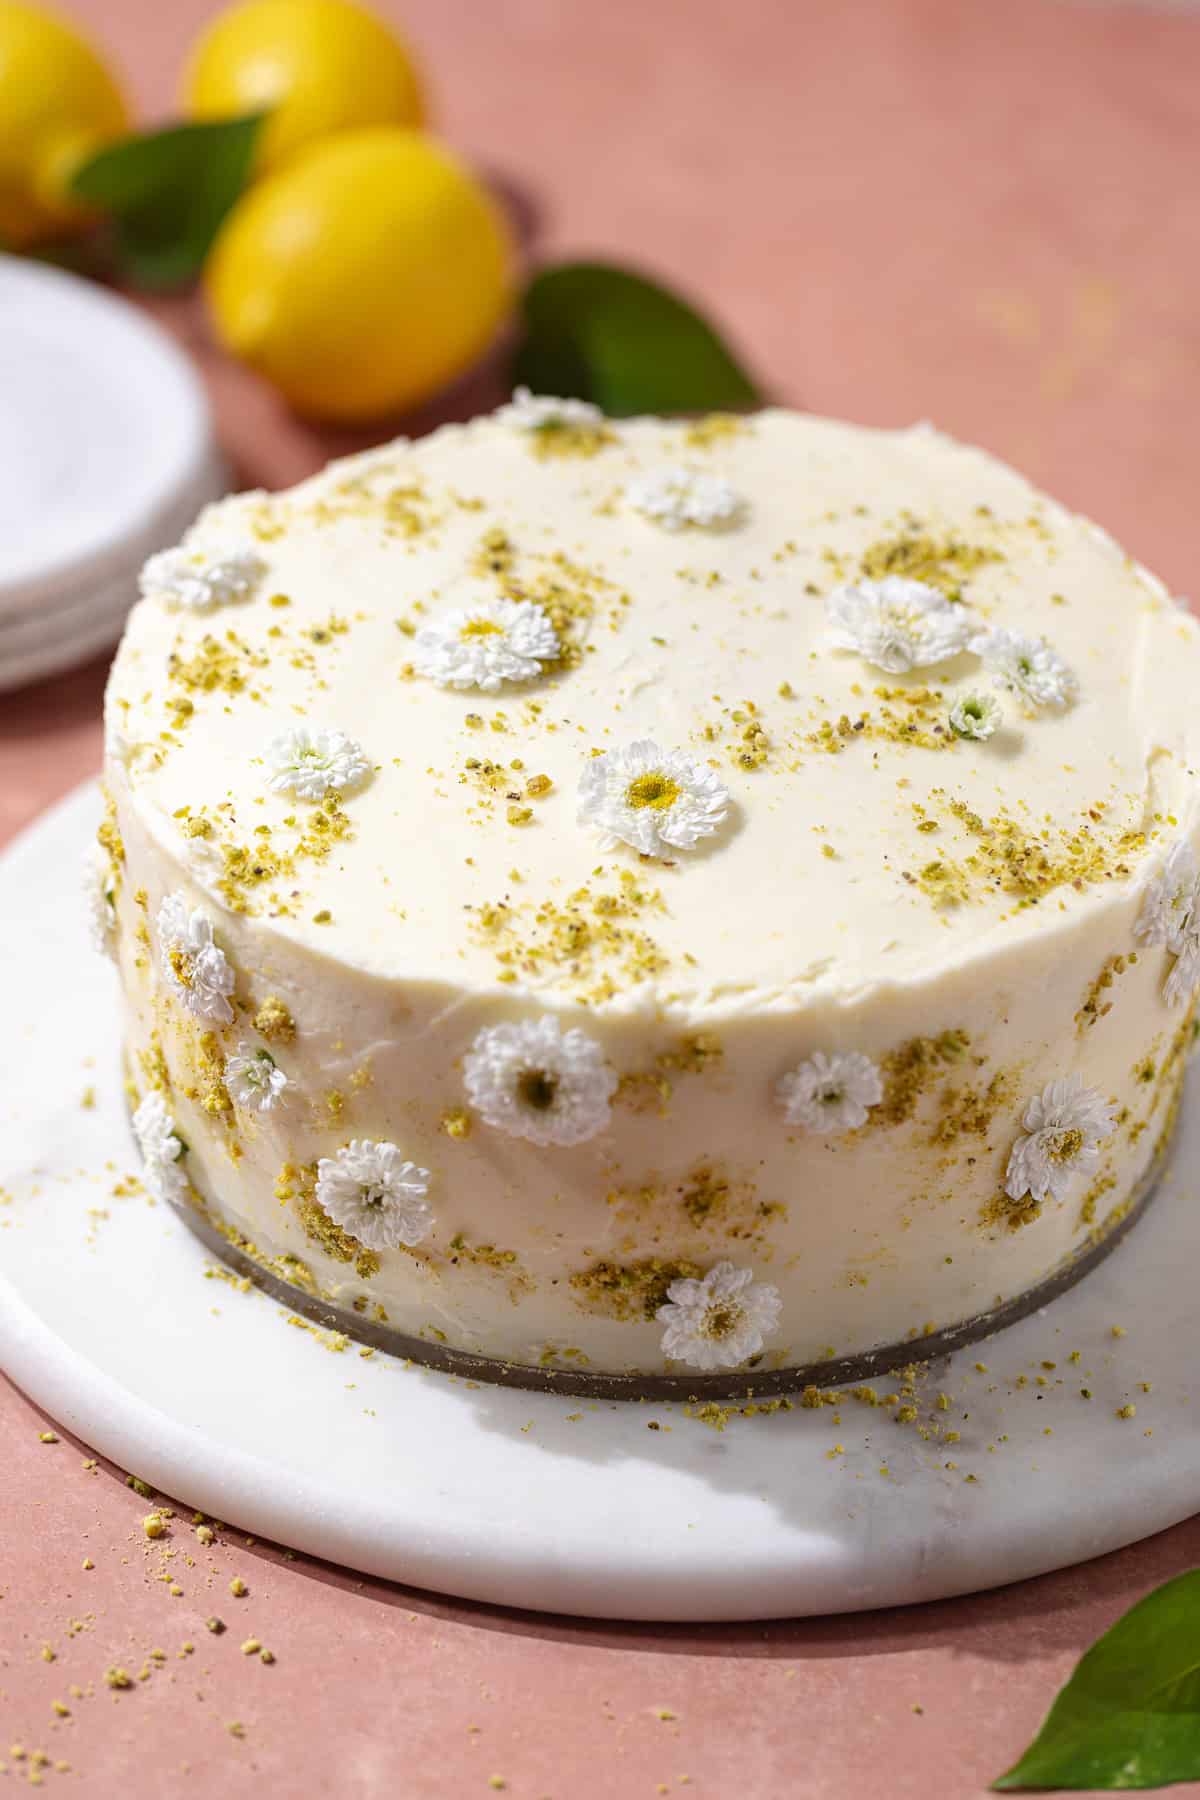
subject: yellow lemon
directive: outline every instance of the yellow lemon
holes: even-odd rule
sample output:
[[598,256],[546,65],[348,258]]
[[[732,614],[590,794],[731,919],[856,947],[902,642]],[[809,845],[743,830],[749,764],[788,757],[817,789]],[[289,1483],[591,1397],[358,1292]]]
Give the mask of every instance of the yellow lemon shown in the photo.
[[106,141],[128,130],[125,102],[110,73],[89,44],[74,29],[50,13],[19,0],[0,0],[0,241],[17,250],[56,234],[85,216],[85,210],[68,195],[68,184],[77,165]]
[[271,112],[259,139],[257,165],[261,171],[277,168],[301,149],[331,134],[376,125],[418,126],[424,121],[421,90],[407,46],[379,19],[350,0],[244,0],[221,14],[197,43],[185,79],[185,106],[195,120],[213,120],[269,108]]
[[243,194],[222,226],[205,271],[207,295],[218,337],[227,349],[259,371],[302,413],[330,420],[361,421],[420,403],[461,373],[483,352],[496,332],[510,301],[511,242],[504,216],[485,188],[451,153],[421,133],[378,127],[329,139]]

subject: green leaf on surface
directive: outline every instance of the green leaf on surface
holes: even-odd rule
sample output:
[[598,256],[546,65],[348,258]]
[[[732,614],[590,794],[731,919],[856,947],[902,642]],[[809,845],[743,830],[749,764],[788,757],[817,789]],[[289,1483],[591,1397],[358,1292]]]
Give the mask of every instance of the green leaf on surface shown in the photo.
[[1192,1570],[1164,1584],[1139,1602],[1087,1651],[1056,1699],[1035,1740],[1015,1766],[993,1784],[995,1790],[1049,1789],[1126,1791],[1159,1787],[1200,1778],[1200,1570]]
[[628,270],[601,263],[568,263],[544,269],[531,279],[521,303],[523,333],[514,361],[514,379],[539,393],[586,399],[614,418],[639,413],[667,414],[745,409],[762,403],[758,388],[709,323],[677,294]]
[[71,186],[77,197],[109,215],[118,270],[139,285],[158,288],[176,287],[196,278],[223,219],[246,185],[256,141],[265,115],[258,113],[226,121],[172,126],[150,133],[133,135],[103,149],[77,170]]

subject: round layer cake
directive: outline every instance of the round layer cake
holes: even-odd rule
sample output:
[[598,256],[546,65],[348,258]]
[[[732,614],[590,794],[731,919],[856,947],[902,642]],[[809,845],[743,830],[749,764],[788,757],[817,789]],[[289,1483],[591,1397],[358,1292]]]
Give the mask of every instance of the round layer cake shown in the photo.
[[1100,530],[1040,495],[1009,468],[928,428],[883,432],[772,410],[748,419],[606,422],[588,406],[521,396],[495,416],[346,460],[286,494],[247,493],[205,511],[180,548],[152,559],[108,687],[105,821],[94,889],[96,926],[121,970],[133,1113],[149,1187],[297,1297],[432,1361],[465,1353],[517,1378],[745,1390],[996,1317],[1079,1268],[1143,1195],[1170,1133],[1200,979],[1198,625]]

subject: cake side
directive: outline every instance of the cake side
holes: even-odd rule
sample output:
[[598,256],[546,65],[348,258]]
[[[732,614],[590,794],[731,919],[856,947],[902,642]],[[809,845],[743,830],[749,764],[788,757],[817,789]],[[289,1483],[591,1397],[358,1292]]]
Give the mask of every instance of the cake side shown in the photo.
[[[150,1178],[181,1193],[191,1183],[217,1218],[300,1284],[435,1342],[533,1364],[658,1373],[677,1367],[788,1367],[919,1336],[1023,1293],[1119,1217],[1164,1139],[1192,1030],[1185,845],[1196,840],[1195,731],[1186,697],[1198,670],[1196,625],[1109,541],[990,459],[929,432],[877,433],[777,413],[700,425],[484,422],[355,459],[284,497],[245,496],[203,517],[173,575],[136,610],[109,687],[109,876],[137,1097],[162,1101]],[[301,722],[344,734],[314,755],[280,766],[279,740]],[[997,632],[1049,650],[1030,673],[997,657]],[[895,578],[912,587],[880,637],[878,593]],[[588,790],[611,765],[640,804]],[[657,750],[642,772],[621,760],[648,738]]]

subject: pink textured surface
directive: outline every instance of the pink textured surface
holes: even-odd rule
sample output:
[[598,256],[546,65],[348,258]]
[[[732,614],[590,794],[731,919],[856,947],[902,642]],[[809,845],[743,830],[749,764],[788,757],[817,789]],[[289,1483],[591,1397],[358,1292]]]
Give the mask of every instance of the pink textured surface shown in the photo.
[[[1200,220],[1185,173],[1200,158],[1200,16],[1046,0],[875,0],[830,7],[771,0],[615,0],[587,9],[553,0],[408,0],[402,14],[427,60],[444,131],[518,195],[536,253],[598,253],[643,260],[707,298],[781,399],[875,423],[927,417],[1018,462],[1046,487],[1099,518],[1174,585],[1188,591],[1194,555],[1194,420],[1200,410]],[[46,1752],[45,1786],[143,1800],[170,1792],[442,1799],[494,1792],[493,1775],[519,1800],[584,1800],[669,1793],[793,1800],[952,1800],[975,1795],[1018,1753],[1080,1650],[1147,1587],[1200,1560],[1200,1522],[1084,1568],[977,1599],[846,1620],[702,1630],[592,1627],[454,1604],[348,1576],[225,1532],[205,1551],[178,1520],[164,1550],[140,1534],[146,1504],[79,1444],[38,1442],[50,1424],[0,1381],[0,1756],[15,1781],[31,1771],[7,1746]],[[0,841],[96,765],[102,668],[0,699]],[[356,440],[309,431],[207,348],[199,308],[171,301],[155,310],[198,354],[210,378],[224,442],[244,481],[273,486],[299,477]],[[110,45],[147,115],[163,117],[204,0],[76,0],[68,9]],[[441,410],[463,412],[496,396],[486,370]],[[127,1693],[105,1687],[104,1669],[152,1670]],[[239,1653],[250,1634],[274,1649],[273,1667]],[[219,1638],[203,1628],[212,1612],[229,1623]],[[227,1593],[240,1572],[250,1595]]]

